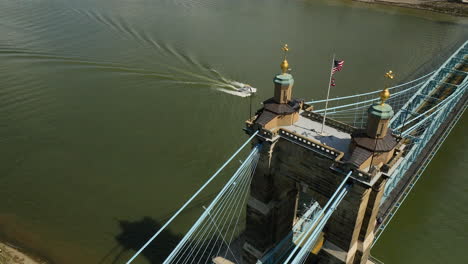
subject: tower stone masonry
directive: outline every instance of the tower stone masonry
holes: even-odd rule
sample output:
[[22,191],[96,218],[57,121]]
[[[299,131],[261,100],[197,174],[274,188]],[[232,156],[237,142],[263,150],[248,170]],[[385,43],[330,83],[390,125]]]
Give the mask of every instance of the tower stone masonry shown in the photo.
[[[298,201],[303,194],[311,197],[323,207],[333,194],[348,172],[353,171],[349,182],[352,186],[323,229],[323,243],[317,244],[307,263],[367,263],[374,235],[376,219],[388,174],[396,160],[400,158],[398,150],[402,145],[398,137],[392,134],[388,127],[389,121],[393,114],[392,107],[384,102],[389,97],[388,90],[381,103],[370,106],[368,110],[368,122],[366,128],[359,129],[332,119],[326,119],[325,126],[326,136],[319,133],[323,118],[320,114],[314,112],[312,106],[292,97],[293,76],[287,72],[289,65],[286,58],[281,65],[282,73],[274,77],[274,96],[263,103],[263,107],[250,119],[246,122],[246,130],[249,135],[259,131],[253,145],[262,143],[261,156],[250,187],[250,195],[247,205],[245,240],[243,247],[243,263],[251,264],[256,263],[274,250],[283,250],[294,243],[293,239],[281,243],[290,233],[299,216]],[[277,248],[280,243],[283,249]]]

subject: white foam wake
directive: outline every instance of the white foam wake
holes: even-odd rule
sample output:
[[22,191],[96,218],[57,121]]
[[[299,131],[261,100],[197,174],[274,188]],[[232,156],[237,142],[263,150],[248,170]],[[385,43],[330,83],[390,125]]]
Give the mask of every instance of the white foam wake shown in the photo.
[[218,86],[217,90],[220,91],[230,94],[242,97],[247,97],[252,95],[257,92],[257,89],[251,86],[250,85],[235,81],[227,81],[226,79],[226,85],[222,85],[222,87]]

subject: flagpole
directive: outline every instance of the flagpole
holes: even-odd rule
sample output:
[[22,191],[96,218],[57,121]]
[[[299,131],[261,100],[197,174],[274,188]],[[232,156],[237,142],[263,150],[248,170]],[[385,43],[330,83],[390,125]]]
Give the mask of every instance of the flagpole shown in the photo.
[[331,82],[333,74],[333,70],[335,58],[335,54],[333,54],[332,64],[331,66],[330,73],[330,77],[328,85],[327,97],[326,99],[325,108],[322,125],[320,134],[323,135],[324,126],[325,124],[327,111],[329,96],[330,92]]

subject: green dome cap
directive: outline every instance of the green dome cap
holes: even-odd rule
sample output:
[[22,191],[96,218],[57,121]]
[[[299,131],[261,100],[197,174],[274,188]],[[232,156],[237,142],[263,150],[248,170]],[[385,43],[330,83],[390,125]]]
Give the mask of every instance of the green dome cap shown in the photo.
[[381,104],[377,103],[368,108],[368,112],[369,114],[377,117],[380,119],[390,119],[394,114],[394,112],[391,106],[387,104]]
[[275,84],[279,84],[283,86],[288,85],[293,85],[294,81],[294,80],[291,74],[286,73],[284,74],[279,74],[275,76],[274,81]]

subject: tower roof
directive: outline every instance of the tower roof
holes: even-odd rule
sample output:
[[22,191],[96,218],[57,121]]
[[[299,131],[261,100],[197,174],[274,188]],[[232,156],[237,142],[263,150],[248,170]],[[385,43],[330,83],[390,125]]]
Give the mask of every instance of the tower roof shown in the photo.
[[282,85],[292,85],[294,82],[293,76],[292,75],[287,73],[282,73],[284,74],[279,74],[275,76],[274,81],[274,83]]
[[387,104],[382,104],[376,103],[369,107],[368,112],[369,114],[374,116],[380,119],[390,119],[394,114],[394,112],[391,106]]

